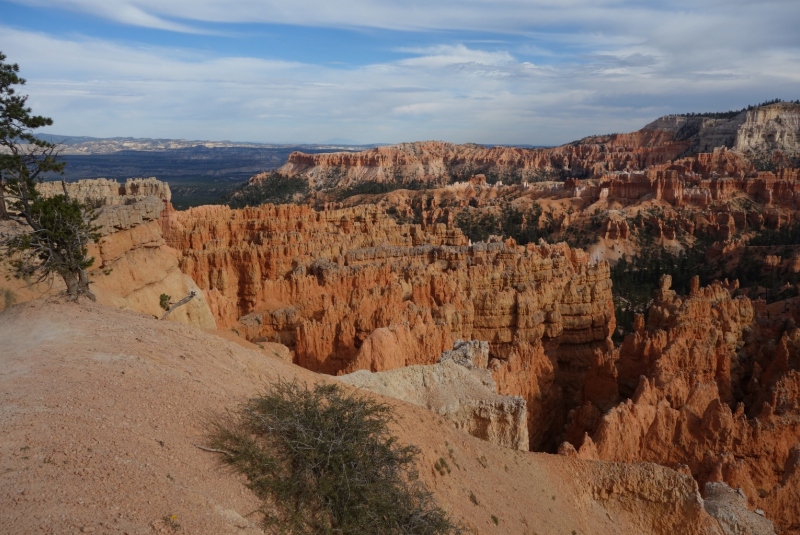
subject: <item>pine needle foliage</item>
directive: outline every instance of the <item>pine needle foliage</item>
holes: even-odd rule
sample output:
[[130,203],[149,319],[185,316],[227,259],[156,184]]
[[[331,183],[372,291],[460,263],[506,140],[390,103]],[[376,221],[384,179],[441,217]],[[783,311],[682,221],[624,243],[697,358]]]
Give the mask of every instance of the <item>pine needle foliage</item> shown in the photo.
[[318,384],[310,388],[295,382],[280,381],[273,384],[267,393],[247,403],[240,412],[213,423],[211,447],[226,452],[226,461],[249,478],[249,487],[263,500],[264,527],[270,532],[298,535],[305,534],[443,534],[460,532],[443,510],[436,505],[430,492],[417,478],[413,463],[418,450],[412,446],[400,446],[387,429],[393,418],[391,407],[367,398],[347,393],[338,385]]
[[5,252],[9,257],[17,275],[29,278],[38,274],[38,281],[44,280],[50,273],[58,273],[66,282],[70,294],[77,293],[86,269],[92,265],[94,259],[88,256],[87,244],[91,241],[97,241],[100,236],[97,228],[90,223],[97,217],[81,203],[62,195],[44,198],[36,194],[30,204],[29,215],[34,224],[30,231],[11,236],[3,242]]

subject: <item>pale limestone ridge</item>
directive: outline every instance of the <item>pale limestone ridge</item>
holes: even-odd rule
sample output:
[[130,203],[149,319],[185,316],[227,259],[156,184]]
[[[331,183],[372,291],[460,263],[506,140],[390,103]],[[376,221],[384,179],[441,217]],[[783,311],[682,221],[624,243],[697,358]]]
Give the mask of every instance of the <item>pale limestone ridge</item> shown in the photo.
[[771,521],[764,517],[763,511],[752,512],[747,508],[747,499],[741,489],[734,490],[724,482],[708,482],[705,486],[705,493],[704,508],[708,513],[719,521],[725,535],[774,535],[776,531]]
[[491,373],[487,368],[489,356],[488,342],[458,340],[452,351],[445,351],[437,365],[415,365],[377,373],[362,370],[338,377],[345,383],[386,396],[402,400],[428,409],[444,417],[455,427],[481,439],[514,449],[527,450],[529,443],[527,427],[527,407],[524,398],[517,396],[505,396],[497,394],[496,386]]
[[488,341],[478,340],[472,340],[468,341],[460,340],[456,340],[452,350],[448,350],[443,352],[439,360],[440,363],[450,360],[469,369],[487,369],[489,364],[489,355],[490,349]]
[[741,112],[730,119],[695,116],[667,116],[661,117],[645,126],[642,130],[661,130],[673,133],[676,140],[692,140],[692,152],[709,153],[715,149],[723,147],[744,153],[770,153],[777,150],[789,155],[800,154],[800,104],[788,103],[776,103]]
[[[168,184],[160,181],[153,177],[147,178],[129,178],[121,185],[117,180],[104,178],[92,179],[87,179],[66,183],[67,192],[70,197],[91,205],[99,205],[125,204],[135,199],[146,197],[157,197],[164,201],[171,201],[171,192]],[[64,193],[61,181],[41,183],[38,188],[43,195],[50,196]]]
[[149,196],[134,200],[129,204],[113,204],[102,206],[98,211],[98,217],[94,224],[100,227],[100,232],[104,236],[123,230],[127,230],[139,225],[154,221],[158,222],[165,208],[163,200],[153,196]]
[[769,152],[777,150],[789,155],[795,155],[800,153],[800,104],[779,103],[768,106],[761,107],[747,112],[745,120],[738,130],[734,149],[741,152]]
[[643,129],[652,130],[661,130],[672,132],[677,140],[691,140],[690,152],[705,153],[713,152],[714,148],[725,147],[730,148],[734,146],[740,126],[745,123],[746,113],[743,112],[731,119],[726,119],[703,117],[668,116],[662,117],[646,125]]
[[38,185],[39,192],[45,197],[63,194],[65,189],[68,196],[96,210],[98,218],[92,223],[99,228],[99,232],[104,236],[153,221],[158,221],[171,198],[171,192],[168,185],[153,178],[142,178],[128,179],[123,185],[115,180],[100,178],[69,183],[53,182],[45,182]]

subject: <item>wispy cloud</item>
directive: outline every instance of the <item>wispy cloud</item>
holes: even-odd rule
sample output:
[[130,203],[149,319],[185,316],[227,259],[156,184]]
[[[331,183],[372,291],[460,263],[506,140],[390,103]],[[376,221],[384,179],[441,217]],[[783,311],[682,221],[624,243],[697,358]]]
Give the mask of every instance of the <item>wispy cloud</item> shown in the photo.
[[[506,33],[566,28],[587,30],[583,34],[606,35],[636,36],[643,39],[666,37],[675,42],[687,43],[711,39],[721,34],[734,38],[729,43],[747,41],[797,43],[797,37],[783,30],[796,27],[800,14],[800,4],[794,0],[770,0],[755,2],[751,0],[491,0],[441,0],[422,4],[414,0],[343,0],[337,3],[325,0],[197,0],[19,0],[13,0],[23,4],[78,11],[128,24],[180,31],[188,31],[192,22],[221,23],[270,23],[328,27],[356,27],[413,30],[467,30]],[[765,22],[771,23],[774,31],[763,32]]]
[[460,45],[442,45],[420,48],[399,48],[398,51],[414,55],[414,57],[399,61],[400,65],[427,67],[431,68],[458,65],[464,65],[499,66],[514,63],[514,57],[507,51],[490,52],[477,49],[471,49],[462,44]]
[[133,25],[180,30],[166,27],[176,20],[203,22],[248,23],[258,22],[310,26],[363,27],[412,30],[453,29],[523,31],[532,27],[569,23],[589,19],[602,24],[614,21],[614,12],[623,9],[630,11],[633,7],[614,0],[575,0],[558,2],[543,0],[475,0],[468,2],[457,0],[442,0],[423,4],[410,0],[345,0],[338,2],[323,0],[295,0],[288,2],[281,0],[172,0],[165,2],[158,0],[16,0],[22,4],[70,9]]
[[772,97],[800,98],[800,34],[795,30],[800,17],[800,1],[778,0],[755,3],[739,0],[687,0],[639,2],[628,0],[475,0],[468,2],[449,0],[425,4],[407,1],[237,0],[14,0],[25,4],[72,10],[124,24],[173,32],[236,31],[237,24],[262,22],[336,28],[386,28],[411,30],[427,36],[425,46],[391,46],[391,57],[358,63],[304,60],[294,61],[258,57],[258,53],[230,53],[102,37],[48,34],[32,28],[0,27],[0,49],[22,65],[34,109],[55,118],[54,131],[73,134],[312,142],[341,136],[367,142],[424,139],[509,143],[552,144],[594,133],[631,130],[666,112],[729,109]]

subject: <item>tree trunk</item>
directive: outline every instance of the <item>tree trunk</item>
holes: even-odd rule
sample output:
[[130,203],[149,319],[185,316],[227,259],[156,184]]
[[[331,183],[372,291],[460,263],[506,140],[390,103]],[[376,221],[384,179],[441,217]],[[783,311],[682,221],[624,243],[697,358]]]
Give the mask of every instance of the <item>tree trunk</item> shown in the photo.
[[59,274],[64,281],[67,287],[66,292],[69,300],[77,301],[80,296],[88,297],[91,301],[96,301],[96,298],[89,288],[90,281],[85,270],[82,269],[77,272],[69,271],[60,271]]
[[4,184],[2,176],[0,176],[0,220],[8,219],[8,215],[6,206],[5,197]]
[[96,297],[90,289],[89,286],[90,282],[87,273],[85,269],[80,269],[78,279],[79,280],[78,293],[88,298],[93,301],[96,301]]
[[190,294],[176,303],[171,305],[164,315],[162,316],[161,320],[165,320],[171,313],[175,309],[189,302],[196,296],[196,292],[192,291],[191,290]]
[[70,300],[77,300],[79,294],[78,289],[79,283],[77,274],[70,271],[59,271],[59,275],[61,276],[64,281],[66,285],[66,294]]

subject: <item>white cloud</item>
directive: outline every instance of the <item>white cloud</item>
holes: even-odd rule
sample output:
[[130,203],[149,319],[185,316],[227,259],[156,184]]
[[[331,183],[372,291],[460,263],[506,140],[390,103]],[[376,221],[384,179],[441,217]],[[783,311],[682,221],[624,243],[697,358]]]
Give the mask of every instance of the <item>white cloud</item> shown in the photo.
[[416,0],[291,0],[12,0],[22,4],[70,9],[127,24],[179,31],[191,31],[194,23],[271,23],[309,26],[406,30],[470,30],[503,33],[526,32],[569,28],[569,37],[587,37],[596,43],[597,37],[647,40],[667,38],[676,45],[726,36],[733,42],[788,42],[798,45],[796,33],[791,31],[800,19],[800,3],[795,0],[662,0],[440,0],[422,3]]
[[517,31],[533,27],[591,18],[596,21],[613,18],[611,12],[621,3],[607,0],[573,0],[567,1],[523,0],[441,0],[422,4],[414,0],[344,0],[336,3],[324,0],[186,0],[54,0],[15,0],[23,4],[71,9],[129,24],[161,28],[176,20],[207,22],[249,23],[260,22],[314,26],[363,27],[416,30],[423,29],[459,29]]
[[66,7],[124,23],[177,31],[205,30],[204,22],[271,22],[338,27],[367,27],[422,30],[430,28],[518,33],[509,43],[457,40],[451,31],[451,44],[399,49],[405,59],[352,67],[269,60],[252,57],[211,57],[199,50],[133,45],[78,36],[61,38],[0,26],[0,49],[22,66],[35,112],[54,117],[54,132],[78,135],[125,135],[239,140],[311,142],[344,137],[366,142],[442,139],[453,141],[547,144],[569,141],[592,133],[634,130],[662,113],[727,109],[774,97],[800,98],[800,34],[796,33],[800,1],[768,1],[676,0],[672,2],[517,0],[446,0],[424,4],[405,1],[240,0],[225,2],[210,0],[16,0],[37,5]]
[[497,66],[506,65],[515,61],[508,51],[493,52],[467,48],[464,44],[460,45],[440,45],[432,47],[418,48],[400,48],[398,51],[414,54],[417,56],[399,61],[400,65],[428,67],[432,68],[457,65],[471,64],[485,66]]

